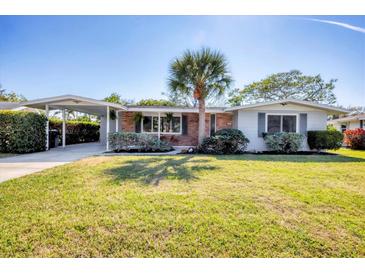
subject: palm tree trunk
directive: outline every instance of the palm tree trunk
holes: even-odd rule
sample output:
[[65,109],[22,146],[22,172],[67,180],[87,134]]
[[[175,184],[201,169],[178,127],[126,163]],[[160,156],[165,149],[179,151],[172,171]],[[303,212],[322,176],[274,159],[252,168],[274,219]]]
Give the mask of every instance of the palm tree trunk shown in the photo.
[[200,145],[202,143],[204,138],[205,138],[205,100],[203,99],[199,99],[199,119],[198,140]]

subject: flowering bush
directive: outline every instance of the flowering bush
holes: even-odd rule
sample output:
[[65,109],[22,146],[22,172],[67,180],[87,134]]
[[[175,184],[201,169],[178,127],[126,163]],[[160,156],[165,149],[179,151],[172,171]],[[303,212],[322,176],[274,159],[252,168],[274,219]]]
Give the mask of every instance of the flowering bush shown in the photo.
[[365,130],[361,128],[351,130],[349,129],[344,132],[345,134],[344,143],[347,145],[352,149],[365,149]]
[[141,133],[121,132],[114,133],[109,133],[109,141],[111,150],[118,152],[159,152],[170,151],[174,149],[167,143],[163,141],[158,139],[157,136],[148,134]]
[[301,146],[304,137],[302,134],[281,132],[282,133],[266,134],[265,133],[264,139],[267,146],[271,151],[275,151],[281,153],[290,153],[297,152]]

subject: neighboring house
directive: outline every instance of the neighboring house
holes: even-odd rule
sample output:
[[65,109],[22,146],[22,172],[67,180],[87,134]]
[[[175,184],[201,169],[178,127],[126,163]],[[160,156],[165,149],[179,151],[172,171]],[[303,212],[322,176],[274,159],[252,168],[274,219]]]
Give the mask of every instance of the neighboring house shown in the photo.
[[327,122],[329,125],[333,125],[336,129],[343,132],[347,129],[352,129],[361,128],[365,129],[365,113],[356,113],[358,114],[350,115],[330,120]]
[[[25,102],[21,105],[41,109],[45,109],[47,114],[49,110],[62,109],[69,109],[96,115],[101,118],[100,137],[101,142],[106,144],[107,150],[109,149],[107,138],[108,133],[117,131],[128,132],[140,132],[157,135],[160,139],[165,140],[176,146],[194,146],[198,144],[198,123],[199,119],[198,108],[154,106],[126,106],[73,95],[64,95]],[[297,100],[290,99],[277,101],[233,107],[215,107],[206,109],[206,135],[209,136],[219,129],[228,128],[236,128],[241,130],[250,141],[248,151],[262,151],[266,149],[263,137],[263,132],[295,132],[305,134],[309,130],[326,130],[328,115],[340,115],[348,113],[346,110],[336,107]],[[117,120],[111,120],[110,111],[115,111]],[[302,150],[309,150],[305,140]],[[166,117],[172,114],[171,121]],[[143,117],[137,120],[136,117]]]

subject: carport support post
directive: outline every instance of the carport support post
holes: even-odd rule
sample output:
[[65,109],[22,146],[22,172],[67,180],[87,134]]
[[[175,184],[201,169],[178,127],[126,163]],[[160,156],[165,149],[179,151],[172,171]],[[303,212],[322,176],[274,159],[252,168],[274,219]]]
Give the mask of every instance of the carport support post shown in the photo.
[[106,124],[107,122],[106,127],[106,151],[109,151],[109,137],[110,123],[109,125],[110,121],[110,110],[108,105],[107,108],[107,119]]
[[49,115],[49,107],[47,103],[45,106],[45,114],[47,119],[46,124],[46,150],[49,150],[49,119],[48,121]]
[[116,111],[116,123],[115,132],[118,132],[119,130],[119,111]]
[[160,142],[160,132],[161,120],[161,116],[159,111],[158,114],[158,139]]
[[66,144],[66,120],[65,109],[62,109],[62,147],[65,148]]

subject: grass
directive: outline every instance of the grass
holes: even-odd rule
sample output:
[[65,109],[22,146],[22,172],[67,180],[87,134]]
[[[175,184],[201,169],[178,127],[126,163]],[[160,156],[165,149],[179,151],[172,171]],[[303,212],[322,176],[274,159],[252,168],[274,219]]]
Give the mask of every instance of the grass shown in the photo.
[[365,151],[339,150],[344,156],[320,155],[253,155],[231,156],[124,156],[88,158],[80,161],[0,184],[0,257],[365,257]]

